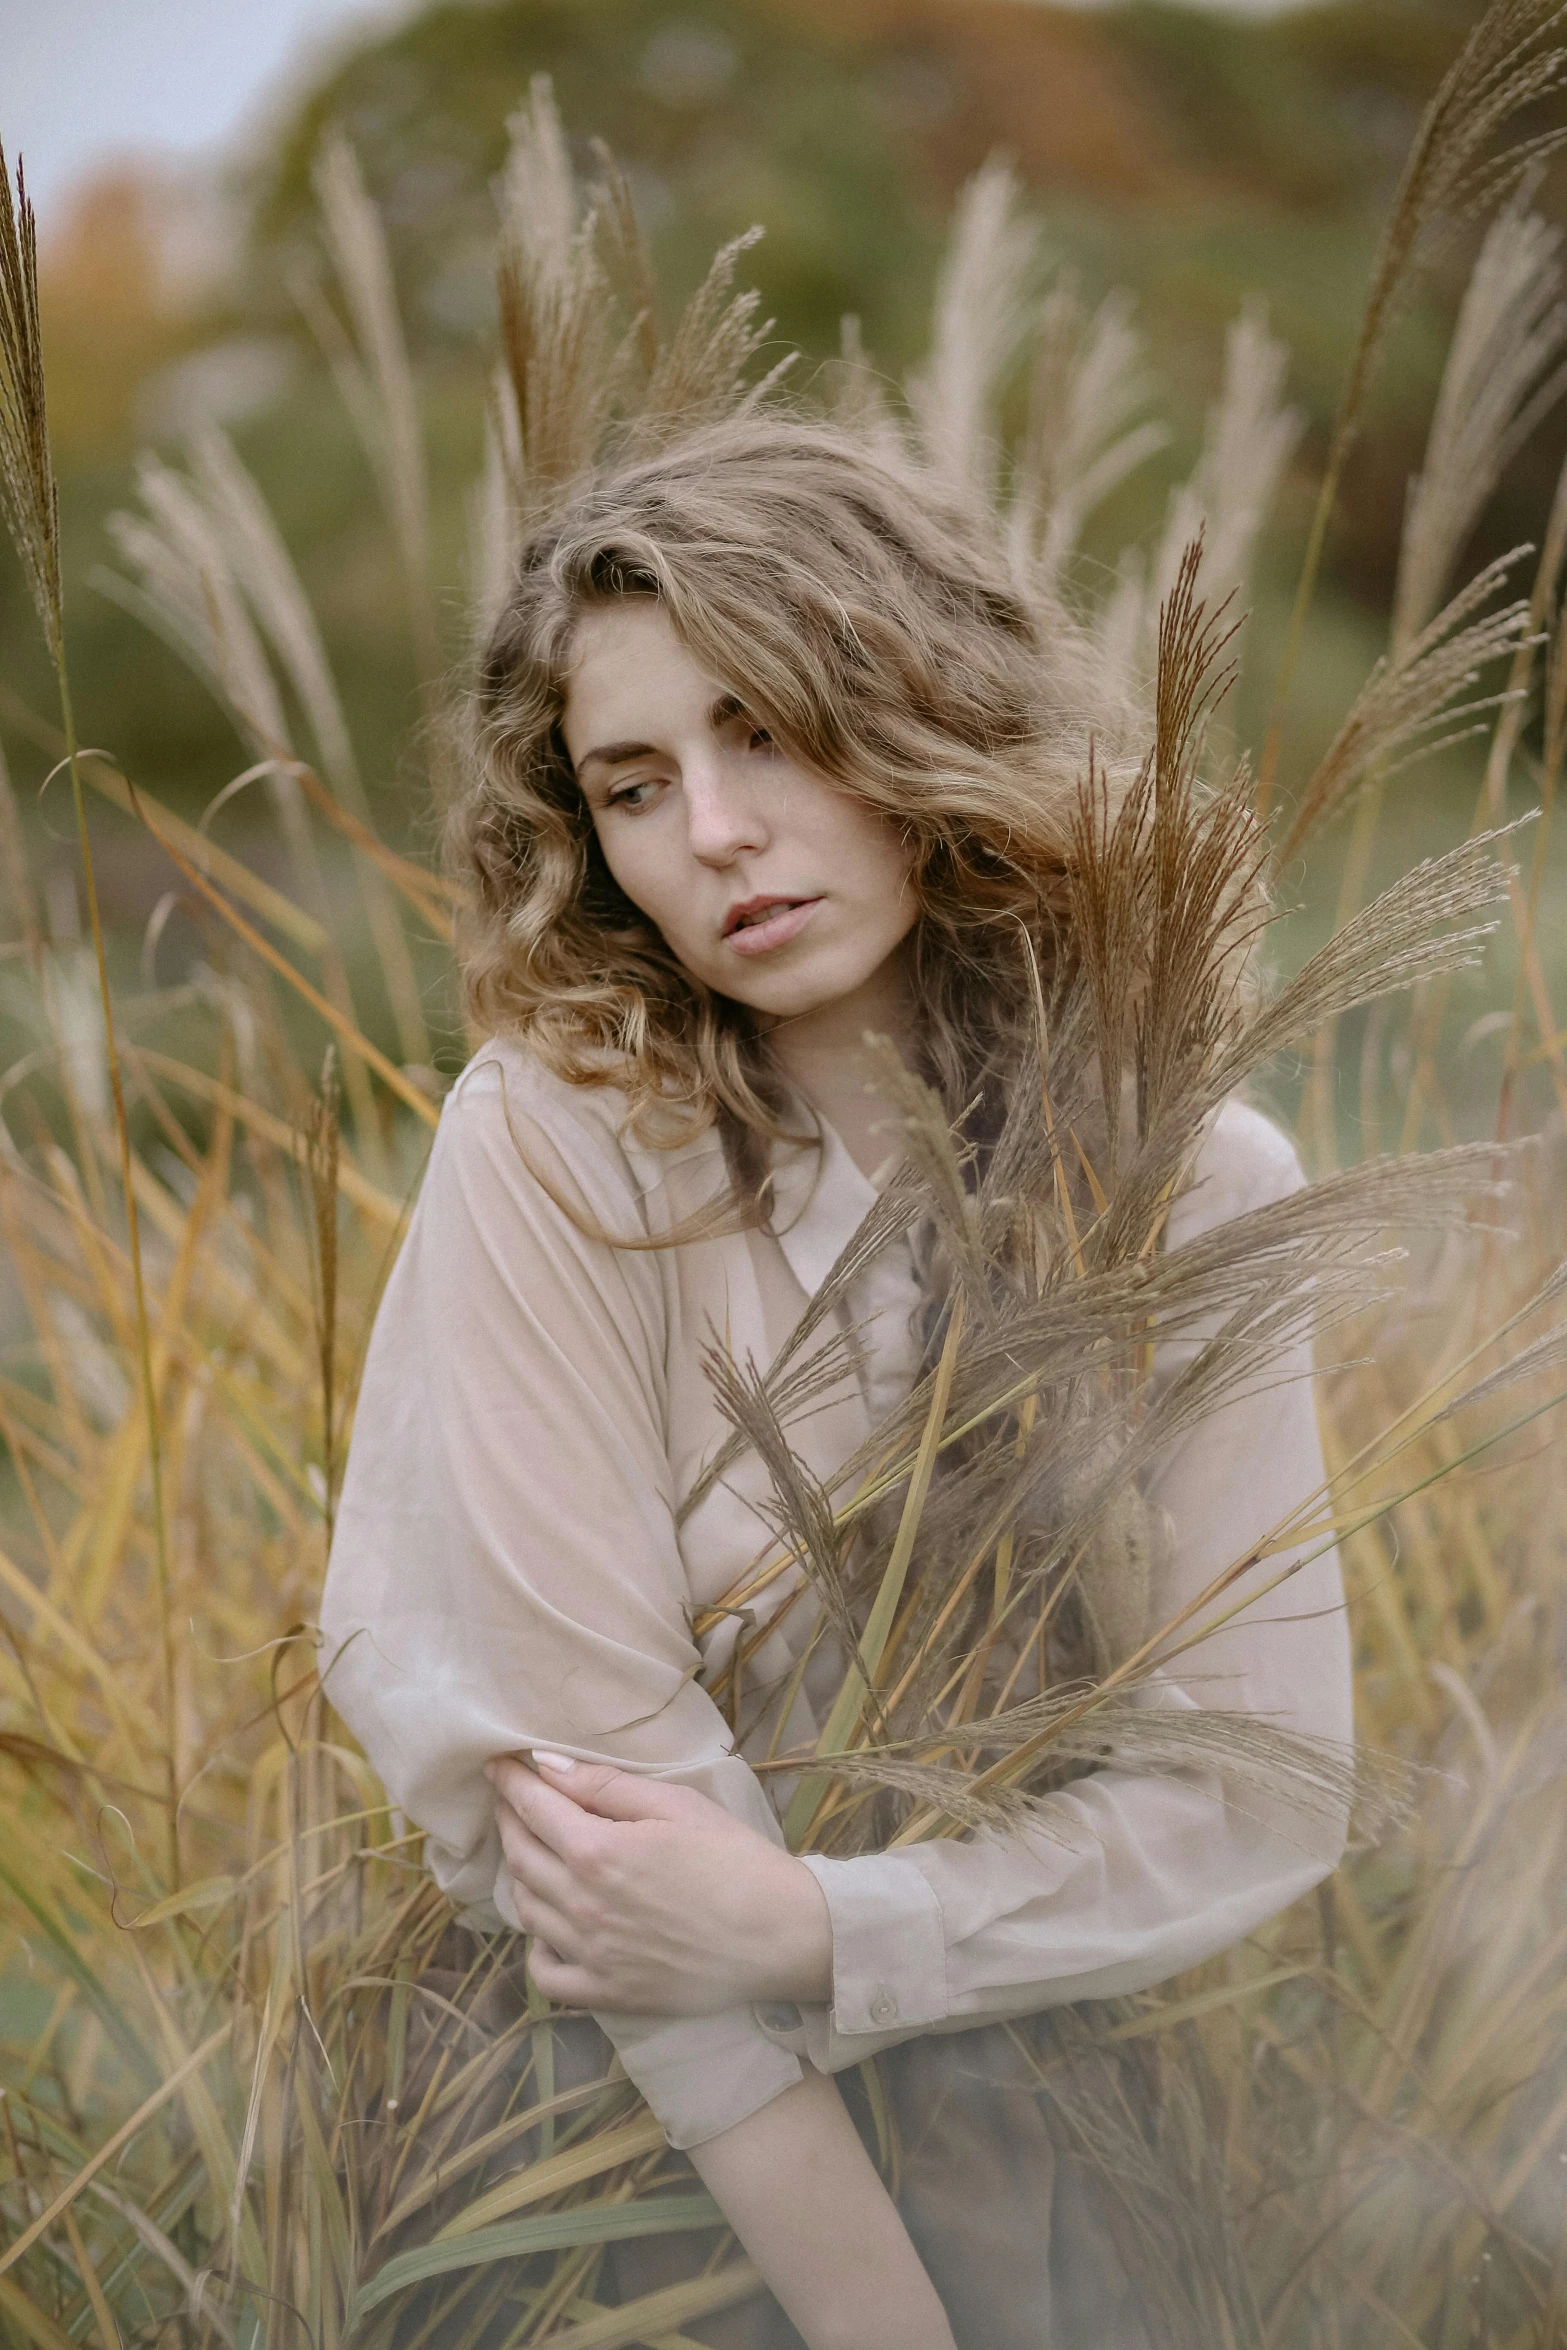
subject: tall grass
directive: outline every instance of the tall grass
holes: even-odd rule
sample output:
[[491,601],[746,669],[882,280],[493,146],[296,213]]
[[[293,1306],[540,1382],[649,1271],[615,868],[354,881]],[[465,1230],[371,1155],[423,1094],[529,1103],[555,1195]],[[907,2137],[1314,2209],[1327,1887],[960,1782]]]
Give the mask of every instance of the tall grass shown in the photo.
[[[73,741],[28,223],[5,192],[0,423],[9,505],[59,668],[90,908],[89,793],[152,832],[203,955],[180,989],[115,1000],[30,883],[7,786],[0,805],[15,936],[4,951],[7,1011],[31,1030],[0,1095],[0,1229],[24,1333],[0,1373],[0,1775],[0,2337],[6,2344],[377,2345],[690,2345],[756,2278],[624,2079],[579,2079],[571,2027],[528,1995],[510,1946],[455,1934],[418,1849],[329,1713],[311,1631],[360,1357],[435,1113],[413,972],[449,945],[451,891],[375,838],[309,609],[233,451],[209,442],[187,474],[155,473],[120,540],[145,609],[203,668],[273,802],[296,879],[284,894]],[[1207,467],[1103,624],[1153,702],[1149,764],[1119,817],[1086,792],[1079,840],[1081,965],[1038,999],[1040,1074],[979,1182],[923,1090],[899,1076],[909,1162],[858,1250],[920,1213],[938,1226],[950,1284],[927,1378],[830,1495],[804,1485],[786,1422],[837,1364],[820,1307],[767,1378],[713,1361],[735,1432],[773,1467],[781,1529],[853,1659],[788,1817],[795,1844],[836,1851],[1019,1815],[1104,1747],[1143,1735],[1150,1769],[1193,1756],[1125,1695],[1225,1609],[1232,1572],[1174,1625],[1111,1606],[1136,1583],[1138,1470],[1156,1436],[1136,1407],[1151,1336],[1230,1317],[1192,1393],[1208,1404],[1312,1320],[1322,1329],[1331,1484],[1275,1541],[1340,1539],[1351,1589],[1364,1746],[1424,1774],[1396,1821],[1370,1788],[1370,1832],[1320,1896],[1193,1976],[1063,2022],[1061,2046],[1097,2090],[1067,2118],[1159,2245],[1190,2246],[1192,2276],[1162,2283],[1161,2340],[1542,2350],[1567,2339],[1567,1832],[1560,1711],[1567,1500],[1554,1450],[1567,1185],[1559,1131],[1505,1164],[1490,1145],[1340,1177],[1200,1256],[1156,1247],[1172,1182],[1210,1100],[1361,1003],[1419,986],[1410,1053],[1427,1104],[1441,1095],[1429,1008],[1497,905],[1519,926],[1525,970],[1507,1066],[1560,1045],[1535,948],[1539,897],[1481,837],[1356,915],[1288,987],[1256,1003],[1235,977],[1270,855],[1243,771],[1216,765],[1233,589],[1292,433],[1271,348],[1254,321],[1237,344]],[[624,192],[611,174],[583,214],[545,91],[534,92],[507,187],[491,552],[621,408],[655,441],[691,413],[744,401],[760,336],[730,254],[662,345]],[[931,355],[903,421],[857,358],[840,385],[871,432],[918,435],[948,473],[996,494],[1016,557],[1059,574],[1095,492],[1144,454],[1124,311],[1087,318],[1062,286],[1031,311],[1029,242],[1005,179],[991,174],[965,209]],[[1557,532],[1533,599],[1498,608],[1490,578],[1393,645],[1299,808],[1298,836],[1432,735],[1497,723],[1504,768],[1518,748],[1517,702],[1556,612]],[[419,675],[432,678],[416,426],[373,216],[339,150],[321,177],[349,326],[320,325],[386,471]],[[1349,1792],[1334,1761],[1228,1717],[1195,1714],[1228,1769],[1331,1805]],[[336,932],[343,889],[360,892],[402,1057],[366,1036]],[[1030,1706],[1007,1703],[1005,1660],[1077,1614],[1092,1656]],[[1035,335],[1035,432],[1014,468],[989,446],[998,382]],[[638,2289],[623,2248],[652,2237],[690,2239],[683,2279]],[[1563,664],[1546,648],[1547,792],[1560,754]],[[1079,419],[1070,466],[1050,482],[1048,415]],[[1133,2073],[1165,2121],[1128,2130]],[[1141,1110],[1122,1122],[1117,1074],[1133,1054]],[[1414,1251],[1399,1278],[1377,1251],[1391,1229]],[[1504,0],[1493,33],[1543,16]]]

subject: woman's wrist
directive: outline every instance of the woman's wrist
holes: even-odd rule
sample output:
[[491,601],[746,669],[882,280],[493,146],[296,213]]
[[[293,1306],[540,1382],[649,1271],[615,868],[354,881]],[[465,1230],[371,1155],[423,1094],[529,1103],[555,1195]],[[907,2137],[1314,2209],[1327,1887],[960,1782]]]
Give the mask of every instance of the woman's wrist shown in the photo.
[[813,2005],[830,2002],[833,1986],[833,1938],[831,1916],[826,1897],[816,1876],[798,1860],[790,1859],[779,1873],[779,1897],[758,1925],[758,1961],[757,1998]]

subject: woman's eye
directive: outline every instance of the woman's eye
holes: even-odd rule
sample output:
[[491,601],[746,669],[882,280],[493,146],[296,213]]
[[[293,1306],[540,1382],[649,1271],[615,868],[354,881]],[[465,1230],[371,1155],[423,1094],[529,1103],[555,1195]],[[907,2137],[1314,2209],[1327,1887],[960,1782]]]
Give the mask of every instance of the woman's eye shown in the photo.
[[639,780],[618,788],[610,794],[610,805],[615,808],[639,809],[648,804],[651,797],[659,788],[658,778],[649,778]]
[[766,728],[759,726],[749,726],[747,737],[747,748],[754,749],[774,749],[774,739]]

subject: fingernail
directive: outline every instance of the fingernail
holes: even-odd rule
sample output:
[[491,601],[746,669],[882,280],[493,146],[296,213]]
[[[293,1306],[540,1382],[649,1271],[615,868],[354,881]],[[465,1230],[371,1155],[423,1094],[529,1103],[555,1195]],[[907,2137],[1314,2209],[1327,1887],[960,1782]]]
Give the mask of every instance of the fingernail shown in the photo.
[[569,1773],[577,1767],[574,1758],[553,1751],[534,1749],[531,1758],[536,1767],[540,1766],[556,1772]]

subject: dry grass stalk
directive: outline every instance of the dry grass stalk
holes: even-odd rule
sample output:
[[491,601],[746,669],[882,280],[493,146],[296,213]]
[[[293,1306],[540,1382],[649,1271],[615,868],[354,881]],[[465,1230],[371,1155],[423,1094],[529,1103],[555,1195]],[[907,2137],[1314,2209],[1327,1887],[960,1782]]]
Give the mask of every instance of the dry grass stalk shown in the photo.
[[[115,1021],[84,796],[65,645],[63,591],[59,562],[58,503],[51,455],[38,309],[36,225],[19,165],[14,205],[10,177],[0,148],[0,474],[5,485],[4,514],[33,593],[55,674],[98,983],[134,1297],[134,1317],[150,1471],[160,1639],[166,1701],[172,1713],[175,1677],[162,1442],[129,1128],[115,1032]],[[166,1827],[171,1869],[179,1875],[178,1822],[171,1800]],[[164,1784],[172,1798],[177,1776],[172,1732],[165,1751]]]

